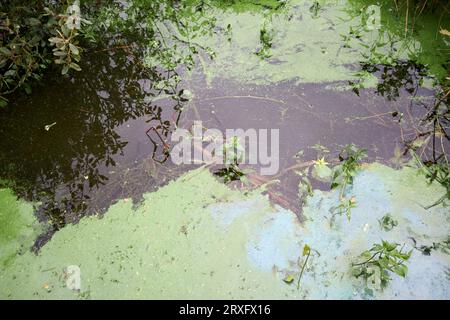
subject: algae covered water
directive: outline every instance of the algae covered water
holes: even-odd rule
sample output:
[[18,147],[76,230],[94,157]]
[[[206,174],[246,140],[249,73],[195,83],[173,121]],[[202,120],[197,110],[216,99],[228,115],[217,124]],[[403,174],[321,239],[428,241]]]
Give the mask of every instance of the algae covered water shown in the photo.
[[[0,113],[0,188],[1,253],[0,298],[7,299],[119,299],[123,298],[190,299],[259,299],[450,298],[449,240],[448,99],[449,20],[443,10],[418,6],[415,13],[389,1],[264,1],[116,1],[93,8],[83,4],[79,14],[91,22],[81,29],[90,41],[79,63],[82,70],[61,76],[58,69],[50,69],[28,94],[13,93]],[[207,161],[218,155],[219,146],[225,150],[223,162]]]

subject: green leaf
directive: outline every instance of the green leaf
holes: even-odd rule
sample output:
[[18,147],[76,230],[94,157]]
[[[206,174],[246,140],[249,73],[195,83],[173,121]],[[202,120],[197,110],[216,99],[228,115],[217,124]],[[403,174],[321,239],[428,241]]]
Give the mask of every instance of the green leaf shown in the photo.
[[394,267],[393,271],[400,276],[405,277],[407,273],[408,269],[407,266],[402,264],[403,265],[398,265],[395,267]]
[[0,53],[4,54],[5,55],[11,55],[11,52],[8,48],[4,47],[0,47]]
[[62,70],[61,74],[64,75],[66,75],[67,74],[69,70],[69,66],[67,65],[65,65],[62,69]]
[[71,43],[69,43],[69,46],[70,50],[74,53],[72,54],[79,55],[79,50],[76,46]]
[[312,171],[312,176],[317,180],[319,181],[328,183],[331,180],[332,176],[332,170],[325,164],[315,164]]
[[0,108],[3,108],[7,106],[8,102],[7,100],[1,97],[0,98]]
[[67,53],[62,51],[55,51],[53,54],[56,56],[64,57],[67,56]]
[[51,37],[53,38],[49,38],[49,42],[57,44],[58,43],[63,43],[64,41],[64,39],[56,37]]
[[406,253],[398,253],[398,257],[404,260],[408,260],[410,257],[412,253],[412,250]]
[[386,241],[382,241],[383,246],[386,250],[391,251],[395,250],[398,245],[399,244],[392,243],[392,244]]
[[65,37],[69,37],[70,33],[71,30],[65,25],[64,24],[61,28],[62,31]]
[[367,250],[365,251],[360,255],[362,259],[366,260],[370,258],[372,255],[373,254],[369,251]]
[[77,71],[81,71],[82,70],[80,66],[79,65],[75,63],[72,63],[68,66],[71,68]]
[[14,77],[17,73],[17,71],[15,70],[7,70],[9,71],[5,72],[4,76],[7,77]]
[[339,183],[333,182],[331,185],[331,189],[334,189],[338,187],[339,185]]

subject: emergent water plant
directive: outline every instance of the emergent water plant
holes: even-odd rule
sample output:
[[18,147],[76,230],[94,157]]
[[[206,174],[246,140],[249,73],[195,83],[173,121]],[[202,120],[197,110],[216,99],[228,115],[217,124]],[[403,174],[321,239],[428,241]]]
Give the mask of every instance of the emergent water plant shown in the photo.
[[358,148],[355,144],[347,144],[342,150],[339,154],[339,158],[340,164],[334,167],[332,179],[331,188],[334,189],[340,186],[340,199],[342,199],[344,195],[346,188],[353,183],[353,179],[359,170],[361,161],[366,155],[366,150]]
[[353,197],[349,198],[351,199],[347,199],[345,198],[341,199],[339,205],[336,206],[331,208],[332,217],[330,221],[330,225],[332,226],[334,222],[336,215],[341,215],[345,214],[349,222],[351,218],[351,209],[356,208],[356,199]]
[[405,262],[410,258],[412,251],[404,252],[403,248],[397,249],[399,244],[389,242],[382,240],[381,244],[375,244],[372,248],[361,253],[356,262],[352,263],[352,274],[357,278],[361,277],[366,281],[367,287],[371,290],[377,290],[384,289],[388,284],[391,279],[390,274],[394,273],[402,277],[406,277],[408,269]]
[[435,202],[424,207],[427,210],[431,208],[441,204],[446,205],[446,201],[450,201],[450,167],[448,162],[446,156],[442,156],[438,161],[424,161],[420,159],[416,152],[412,151],[412,154],[418,165],[420,171],[424,174],[427,179],[429,184],[433,183],[435,181],[441,184],[445,189],[445,193]]
[[388,231],[392,230],[392,229],[398,225],[398,221],[393,218],[391,214],[388,213],[382,217],[379,221],[380,226],[383,230]]
[[[297,262],[298,266],[301,268],[299,273],[298,274],[298,275],[294,274],[290,274],[286,276],[283,280],[284,282],[288,284],[292,284],[297,276],[298,276],[297,281],[297,290],[300,289],[300,283],[306,267],[312,251],[311,247],[306,244],[305,244],[303,248],[302,254],[299,258]],[[301,263],[301,259],[302,260],[304,259],[303,263]]]
[[333,224],[335,216],[345,214],[350,221],[351,216],[351,209],[356,208],[356,199],[352,197],[348,199],[345,196],[346,188],[353,183],[354,176],[356,175],[360,168],[361,161],[366,155],[366,150],[358,148],[355,144],[348,144],[343,148],[338,157],[341,163],[334,167],[332,176],[331,189],[334,189],[340,186],[339,198],[340,204],[330,209],[332,216],[330,223],[332,226]]
[[431,255],[432,250],[439,250],[442,252],[447,254],[450,253],[450,236],[447,236],[446,240],[444,240],[440,242],[433,242],[432,245],[420,245],[418,246],[416,241],[414,238],[410,238],[414,241],[414,245],[416,249],[420,251],[425,255]]
[[239,163],[242,159],[242,155],[244,151],[239,141],[238,137],[234,136],[228,143],[224,145],[223,151],[224,155],[224,158],[226,165],[225,167],[218,170],[214,174],[223,178],[225,184],[233,181],[240,180],[245,174],[239,167]]
[[272,32],[264,26],[260,31],[260,38],[261,48],[256,52],[256,56],[257,55],[262,59],[270,58],[271,56],[270,49],[272,48],[273,36]]

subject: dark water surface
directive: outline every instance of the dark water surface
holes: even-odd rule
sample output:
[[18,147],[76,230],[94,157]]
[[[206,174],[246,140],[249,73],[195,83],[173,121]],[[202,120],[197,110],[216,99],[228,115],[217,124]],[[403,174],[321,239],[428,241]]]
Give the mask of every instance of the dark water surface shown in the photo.
[[[402,113],[413,122],[424,113],[420,103],[411,103],[411,94],[401,87],[398,99],[389,100],[370,89],[362,91],[359,96],[350,91],[332,90],[321,84],[297,84],[288,82],[267,86],[244,86],[229,80],[216,80],[208,87],[201,78],[186,84],[194,94],[192,100],[184,103],[184,112],[178,112],[179,104],[168,97],[151,103],[149,81],[130,56],[103,54],[85,62],[84,72],[66,80],[56,80],[52,77],[30,96],[19,97],[9,109],[0,113],[0,132],[3,137],[0,143],[1,177],[14,182],[13,188],[27,200],[41,202],[39,213],[42,219],[50,217],[55,228],[59,228],[70,222],[77,221],[81,216],[103,211],[116,200],[123,198],[133,198],[136,202],[144,192],[152,191],[193,167],[188,165],[176,166],[169,160],[164,162],[163,144],[149,129],[161,120],[173,122],[180,113],[179,127],[189,128],[195,120],[202,120],[205,127],[221,129],[280,129],[280,172],[301,161],[316,160],[318,152],[312,148],[315,144],[325,145],[335,156],[343,145],[353,143],[368,150],[369,159],[388,163],[394,156],[394,150],[402,146],[401,136],[410,134],[415,131],[407,124],[400,125],[397,117],[392,116],[392,112]],[[280,184],[275,187],[284,200],[279,203],[299,212],[298,177],[292,170],[280,176]],[[419,87],[413,94],[432,97],[433,92]],[[153,120],[156,108],[161,107],[162,111],[159,119]],[[54,124],[47,132],[44,126]],[[299,158],[297,153],[303,150],[303,156]]]

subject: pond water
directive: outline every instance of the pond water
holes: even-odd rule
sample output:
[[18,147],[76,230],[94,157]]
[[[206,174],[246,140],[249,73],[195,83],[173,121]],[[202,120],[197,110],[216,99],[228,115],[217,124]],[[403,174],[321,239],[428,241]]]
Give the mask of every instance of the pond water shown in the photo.
[[[299,175],[295,172],[309,162],[324,156],[333,163],[343,146],[352,143],[368,151],[368,162],[380,162],[396,168],[408,160],[407,144],[418,143],[419,153],[425,158],[434,156],[432,139],[421,139],[420,133],[430,129],[421,122],[434,102],[436,88],[431,84],[445,74],[443,49],[448,50],[448,42],[436,31],[449,21],[437,21],[433,15],[424,14],[406,34],[400,15],[392,8],[382,7],[380,25],[375,28],[368,28],[368,5],[377,3],[368,1],[263,1],[258,4],[244,1],[233,4],[213,3],[180,8],[178,24],[164,17],[153,22],[157,41],[147,35],[149,29],[136,31],[137,37],[126,39],[113,33],[108,49],[89,50],[83,57],[82,71],[66,78],[50,73],[31,95],[14,97],[7,109],[0,112],[0,181],[23,198],[37,204],[37,217],[52,224],[50,230],[37,241],[38,248],[56,231],[86,215],[104,212],[119,199],[132,198],[137,205],[145,193],[153,191],[196,166],[175,164],[165,157],[164,147],[175,127],[190,129],[196,120],[202,120],[205,128],[232,129],[280,129],[280,171],[274,176],[248,175],[255,185],[280,180],[266,189],[272,202],[292,211],[302,220],[302,197],[299,193]],[[448,140],[440,139],[437,144],[441,153],[449,150]],[[312,187],[329,190],[329,184],[315,181]],[[120,16],[125,20],[137,19],[129,13]],[[130,8],[130,3],[118,2],[117,7]],[[246,188],[238,182],[232,182],[231,188]],[[179,97],[189,94],[187,100]],[[258,165],[249,166],[258,171]]]

